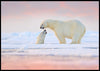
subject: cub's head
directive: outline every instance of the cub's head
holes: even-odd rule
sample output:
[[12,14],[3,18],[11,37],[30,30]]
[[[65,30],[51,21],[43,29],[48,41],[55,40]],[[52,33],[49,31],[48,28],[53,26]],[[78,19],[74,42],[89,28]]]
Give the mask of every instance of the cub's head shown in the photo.
[[45,30],[41,32],[40,35],[42,37],[44,37],[47,33],[47,31]]
[[47,33],[45,29],[44,32],[43,30],[37,38],[36,44],[44,44],[45,37]]
[[47,34],[47,31],[45,30],[42,32],[45,34]]

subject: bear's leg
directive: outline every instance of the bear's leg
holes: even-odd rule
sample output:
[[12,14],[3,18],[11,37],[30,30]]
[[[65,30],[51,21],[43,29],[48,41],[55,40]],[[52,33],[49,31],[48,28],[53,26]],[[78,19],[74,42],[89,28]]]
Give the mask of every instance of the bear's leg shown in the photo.
[[83,35],[79,37],[78,43],[80,44],[81,42],[81,38],[82,40]]
[[58,43],[62,44],[66,44],[66,41],[63,37],[63,40],[58,39],[61,41]]
[[81,40],[85,33],[85,32],[81,34],[78,41],[79,45],[81,42]]
[[78,44],[82,43],[81,42],[81,40],[78,40]]
[[60,44],[66,44],[66,42],[65,38],[61,37],[63,36],[61,35],[56,34],[56,35],[58,39]]
[[70,44],[80,44],[80,38],[79,40],[80,36],[81,35],[74,35],[72,39],[72,43]]

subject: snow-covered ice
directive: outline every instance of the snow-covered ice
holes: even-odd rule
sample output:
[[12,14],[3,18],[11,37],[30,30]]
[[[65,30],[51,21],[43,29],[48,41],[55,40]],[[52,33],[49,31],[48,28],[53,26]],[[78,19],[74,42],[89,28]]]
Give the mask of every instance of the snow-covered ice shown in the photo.
[[[37,39],[37,36],[41,33],[39,32],[28,32],[16,33],[18,32],[14,33],[1,33],[1,42],[2,54],[21,54],[26,55],[24,54],[39,55],[59,55],[74,56],[99,56],[99,32],[89,31],[88,30],[82,39],[82,40],[81,44],[70,44],[72,40],[71,39],[67,39],[66,37],[67,44],[59,44],[59,42],[54,33],[48,33],[46,36],[44,44],[35,44],[35,43]],[[13,52],[10,51],[11,49]],[[9,51],[11,52],[6,52]]]

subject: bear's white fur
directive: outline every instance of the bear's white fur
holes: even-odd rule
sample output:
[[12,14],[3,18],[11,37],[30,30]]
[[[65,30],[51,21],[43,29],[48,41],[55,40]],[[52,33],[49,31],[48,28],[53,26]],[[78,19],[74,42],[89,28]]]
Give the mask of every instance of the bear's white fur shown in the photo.
[[45,29],[43,32],[41,32],[37,38],[36,44],[44,44],[45,37],[47,33]]
[[66,42],[65,38],[68,37],[66,38],[72,39],[72,44],[79,44],[80,43],[82,38],[86,31],[86,28],[85,27],[80,21],[76,20],[63,21],[55,20],[46,20],[41,24],[40,29],[48,28],[52,29],[55,33],[55,35],[56,35],[58,39],[60,44],[65,44]]

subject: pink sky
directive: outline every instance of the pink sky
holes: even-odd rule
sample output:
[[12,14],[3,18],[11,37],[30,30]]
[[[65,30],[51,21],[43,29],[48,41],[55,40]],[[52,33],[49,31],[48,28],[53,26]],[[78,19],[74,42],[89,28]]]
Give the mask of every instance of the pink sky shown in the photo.
[[42,21],[46,19],[54,19],[59,20],[66,21],[70,19],[77,19],[79,20],[86,26],[87,30],[99,31],[99,2],[97,1],[2,1],[1,4],[1,20],[2,26],[1,24],[2,28],[1,26],[2,30],[2,32],[35,32],[40,31],[40,28],[39,27]]

